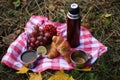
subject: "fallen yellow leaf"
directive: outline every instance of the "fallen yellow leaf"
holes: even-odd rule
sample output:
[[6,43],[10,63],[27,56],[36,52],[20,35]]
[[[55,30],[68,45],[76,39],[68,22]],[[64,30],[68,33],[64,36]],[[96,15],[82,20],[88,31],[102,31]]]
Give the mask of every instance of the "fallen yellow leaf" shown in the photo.
[[81,70],[83,71],[91,71],[91,68],[85,68],[83,69]]
[[68,80],[74,80],[72,76],[70,77],[69,78]]
[[21,74],[28,73],[26,72],[30,69],[28,68],[24,66],[24,67],[18,69],[18,72],[15,73]]
[[75,70],[84,71],[91,71],[93,69],[91,67],[89,68],[77,69]]
[[112,14],[105,14],[105,16],[106,18],[112,16]]
[[30,77],[29,80],[42,80],[42,76],[41,73],[30,73]]
[[61,70],[59,71],[58,71],[54,74],[56,75],[51,76],[48,80],[74,80],[71,75],[71,77],[67,74],[63,72],[65,71]]

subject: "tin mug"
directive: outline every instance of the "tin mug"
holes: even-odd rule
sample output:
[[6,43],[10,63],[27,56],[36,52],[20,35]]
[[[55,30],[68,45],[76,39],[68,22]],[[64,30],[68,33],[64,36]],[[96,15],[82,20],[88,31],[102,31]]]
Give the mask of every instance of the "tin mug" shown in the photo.
[[20,59],[25,66],[31,68],[33,68],[35,66],[34,63],[38,58],[40,55],[37,54],[36,51],[32,50],[28,50],[28,51],[23,52],[21,56],[20,55]]
[[86,63],[87,61],[88,63],[88,59],[89,61],[92,57],[92,56],[87,54],[83,51],[79,50],[75,50],[71,55],[71,60],[76,64],[76,68],[84,68]]

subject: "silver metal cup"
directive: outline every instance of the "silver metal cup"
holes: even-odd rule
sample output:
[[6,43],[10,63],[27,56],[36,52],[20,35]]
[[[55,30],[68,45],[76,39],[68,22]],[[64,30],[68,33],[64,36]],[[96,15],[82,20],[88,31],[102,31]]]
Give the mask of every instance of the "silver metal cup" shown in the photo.
[[37,54],[36,51],[30,50],[26,51],[20,56],[20,58],[22,62],[26,67],[33,68],[35,66],[34,63],[38,58],[40,55]]
[[84,51],[79,50],[75,50],[71,55],[71,60],[76,63],[76,68],[84,68],[87,61],[91,59],[92,57],[84,52]]

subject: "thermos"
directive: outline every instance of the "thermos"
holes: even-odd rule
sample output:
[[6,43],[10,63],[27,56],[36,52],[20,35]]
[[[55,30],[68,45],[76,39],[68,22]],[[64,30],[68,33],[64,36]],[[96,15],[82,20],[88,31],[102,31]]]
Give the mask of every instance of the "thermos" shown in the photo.
[[81,19],[80,14],[79,15],[80,10],[78,4],[74,3],[72,4],[71,4],[70,8],[67,14],[67,40],[72,48],[75,48],[79,46],[80,44],[80,27],[81,21],[80,23]]

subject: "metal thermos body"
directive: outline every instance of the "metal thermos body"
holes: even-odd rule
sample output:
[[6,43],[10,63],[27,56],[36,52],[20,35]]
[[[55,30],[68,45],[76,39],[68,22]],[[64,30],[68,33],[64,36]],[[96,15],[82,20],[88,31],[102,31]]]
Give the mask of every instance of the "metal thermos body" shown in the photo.
[[75,3],[73,3],[73,5],[72,3],[68,13],[67,14],[67,40],[72,48],[75,48],[79,46],[80,44],[80,22],[81,24],[80,20],[81,22],[81,18],[79,14],[79,6]]

